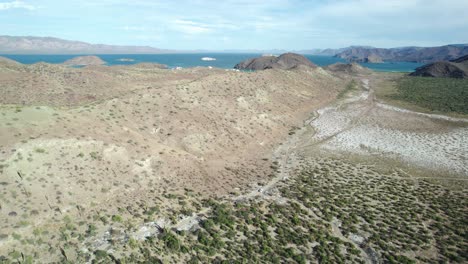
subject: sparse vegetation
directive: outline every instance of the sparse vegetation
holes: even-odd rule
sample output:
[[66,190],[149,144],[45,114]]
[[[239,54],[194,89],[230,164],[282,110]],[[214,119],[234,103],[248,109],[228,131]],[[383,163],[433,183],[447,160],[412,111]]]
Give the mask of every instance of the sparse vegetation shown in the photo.
[[339,99],[344,97],[345,95],[354,90],[357,90],[358,88],[358,83],[353,78],[347,85],[337,96]]
[[[183,231],[163,227],[157,236],[151,236],[144,240],[132,238],[126,241],[122,233],[130,234],[139,228],[126,224],[121,215],[95,215],[93,223],[75,225],[71,216],[64,216],[58,248],[69,248],[78,252],[79,241],[95,241],[102,233],[102,228],[111,225],[108,240],[112,242],[113,254],[103,250],[95,250],[90,253],[80,253],[75,261],[80,262],[90,258],[97,260],[117,260],[123,262],[153,261],[158,262],[168,259],[177,259],[187,263],[220,261],[241,262],[247,258],[253,262],[263,261],[273,263],[287,262],[304,263],[311,261],[335,263],[364,263],[365,258],[376,258],[385,263],[445,262],[460,263],[468,261],[464,250],[468,245],[465,235],[468,223],[465,216],[468,206],[465,192],[449,190],[424,180],[412,179],[395,171],[388,173],[382,173],[364,165],[356,165],[332,159],[323,159],[310,163],[288,182],[283,182],[277,189],[283,202],[279,203],[275,199],[235,202],[228,198],[223,200],[203,199],[190,195],[166,194],[166,201],[178,200],[177,209],[160,211],[162,204],[156,204],[149,208],[143,205],[143,211],[151,213],[129,215],[131,221],[139,222],[138,218],[144,218],[157,212],[173,215],[182,215],[187,210],[199,211],[206,207],[208,213],[201,216],[198,229]],[[34,236],[43,239],[54,234],[48,234],[40,229],[35,229]],[[16,240],[28,239],[14,234]],[[2,258],[15,260],[11,254]],[[357,167],[361,173],[354,174]],[[429,251],[433,255],[423,253]]]
[[[5,247],[0,249],[0,263],[15,263],[29,261],[63,263],[241,263],[246,261],[256,263],[363,263],[365,259],[374,257],[385,263],[440,262],[466,262],[466,192],[447,189],[429,180],[413,178],[398,171],[382,172],[373,167],[340,160],[322,158],[302,163],[294,148],[304,148],[301,140],[283,144],[278,151],[272,151],[284,137],[295,138],[313,130],[310,126],[298,128],[304,116],[317,104],[326,104],[340,92],[339,97],[351,97],[360,92],[361,79],[315,71],[233,73],[215,70],[191,69],[176,71],[146,70],[130,67],[102,67],[79,69],[62,68],[58,65],[24,66],[19,76],[30,76],[24,87],[13,87],[15,83],[24,84],[22,79],[0,84],[5,91],[2,102],[14,105],[2,109],[0,133],[5,139],[0,147],[0,206],[2,224],[0,239]],[[368,121],[367,115],[357,115],[356,127]],[[37,92],[25,97],[31,83],[37,84]],[[256,196],[246,199],[238,198],[252,188]],[[48,106],[35,107],[36,104],[59,106],[53,109]],[[269,184],[272,179],[278,180],[271,189]],[[315,143],[307,137],[307,144]]]

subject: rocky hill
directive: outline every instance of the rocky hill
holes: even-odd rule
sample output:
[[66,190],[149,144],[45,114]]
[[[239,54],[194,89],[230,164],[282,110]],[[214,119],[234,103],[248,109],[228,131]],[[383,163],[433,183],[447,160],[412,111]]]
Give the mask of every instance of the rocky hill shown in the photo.
[[462,63],[466,68],[468,65],[468,55],[466,55],[461,57],[460,57],[451,61],[451,62],[456,63]]
[[78,66],[97,65],[103,65],[107,63],[100,58],[96,56],[80,56],[68,60],[63,63],[63,64],[73,66]]
[[427,63],[439,61],[451,60],[468,54],[468,45],[445,45],[447,46],[433,47],[414,47],[392,48],[388,49],[380,48],[358,47],[352,47],[341,52],[334,56],[345,59],[351,62],[370,62],[372,63],[384,61],[394,62],[398,61],[413,62],[420,62]]
[[296,68],[301,65],[313,68],[318,67],[303,56],[298,54],[292,53],[286,53],[277,57],[275,56],[264,56],[256,58],[246,60],[235,65],[234,69],[249,70],[256,70],[275,69],[279,69],[288,70]]
[[122,46],[99,44],[91,44],[86,42],[65,40],[57,38],[47,37],[15,36],[0,36],[0,53],[7,54],[146,54],[165,53],[169,51],[146,46]]
[[466,55],[451,61],[441,61],[428,64],[418,68],[414,72],[409,75],[412,76],[435,77],[465,78],[468,78],[468,55]]

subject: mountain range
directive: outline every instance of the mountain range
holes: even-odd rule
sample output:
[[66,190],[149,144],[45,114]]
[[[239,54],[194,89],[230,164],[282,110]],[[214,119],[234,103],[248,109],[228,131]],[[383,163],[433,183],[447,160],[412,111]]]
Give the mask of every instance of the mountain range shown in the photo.
[[411,47],[391,48],[387,49],[383,48],[363,47],[350,47],[334,55],[351,62],[383,62],[381,61],[394,62],[400,61],[409,62],[429,63],[439,61],[449,61],[468,54],[468,44],[457,44],[455,45],[448,45],[436,47]]
[[5,54],[152,54],[169,53],[169,50],[160,49],[147,46],[121,46],[117,45],[95,44],[85,43],[87,42],[65,40],[57,38],[49,37],[14,36],[0,36],[0,53]]
[[[269,50],[228,50],[218,51],[202,50],[182,51],[156,48],[148,46],[128,46],[97,44],[92,44],[80,41],[73,41],[50,37],[18,36],[0,36],[0,54],[153,54],[176,53],[205,53],[209,52],[232,53],[252,53],[279,54],[289,52],[286,50],[275,49]],[[335,56],[346,60],[350,62],[364,62],[377,63],[385,61],[390,62],[403,61],[428,63],[438,61],[449,61],[468,54],[468,44],[453,44],[437,47],[412,47],[390,48],[378,48],[366,46],[353,46],[337,49],[321,49],[297,50],[292,52],[301,54],[331,56]]]

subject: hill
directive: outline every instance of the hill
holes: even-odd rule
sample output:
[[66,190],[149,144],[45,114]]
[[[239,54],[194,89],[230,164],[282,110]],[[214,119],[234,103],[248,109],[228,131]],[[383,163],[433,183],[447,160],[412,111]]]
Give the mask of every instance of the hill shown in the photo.
[[20,64],[20,63],[11,59],[4,57],[0,56],[0,64],[12,64],[16,65]]
[[418,68],[414,72],[409,75],[412,76],[435,77],[465,78],[468,78],[468,55],[449,61],[440,61],[428,64]]
[[[412,112],[381,103],[374,97],[374,88],[386,74],[355,75],[337,74],[303,65],[296,66],[307,70],[272,70],[247,72],[210,68],[162,69],[156,64],[74,67],[57,64],[37,63],[0,69],[0,263],[215,263],[244,261],[274,263],[413,263],[417,260],[426,263],[466,262],[465,248],[468,243],[464,231],[467,205],[465,139],[468,127],[444,117]],[[295,64],[301,56],[286,55],[274,59],[279,66]],[[358,68],[357,64],[333,66],[338,70]],[[439,184],[439,180],[458,189],[453,192]],[[454,79],[436,79],[440,81],[465,81]]]
[[276,69],[280,69],[287,70],[296,68],[301,65],[314,68],[317,66],[308,60],[308,59],[301,55],[293,53],[285,53],[278,57],[274,56],[264,56],[256,58],[246,60],[235,65],[234,69],[249,70],[255,70]]
[[97,65],[103,65],[107,63],[100,58],[96,56],[80,56],[68,60],[63,63],[63,64],[67,65],[76,66]]
[[78,41],[73,41],[50,37],[15,36],[0,36],[0,53],[7,54],[151,54],[166,53],[170,51],[168,50],[159,49],[147,46],[120,46],[116,45],[94,44]]
[[5,57],[0,56],[0,71],[7,70],[11,70],[15,71],[20,69],[23,65],[22,64],[18,62]]
[[334,72],[338,72],[350,74],[369,74],[373,71],[356,63],[351,63],[347,64],[343,63],[334,63],[336,64],[329,65],[325,67],[325,69]]
[[335,56],[349,61],[360,62],[364,61],[370,57],[379,58],[384,61],[394,62],[398,61],[411,62],[421,62],[426,63],[438,61],[451,60],[468,54],[468,45],[445,45],[447,46],[433,47],[414,47],[392,48],[388,49],[367,47],[352,47],[337,54]]

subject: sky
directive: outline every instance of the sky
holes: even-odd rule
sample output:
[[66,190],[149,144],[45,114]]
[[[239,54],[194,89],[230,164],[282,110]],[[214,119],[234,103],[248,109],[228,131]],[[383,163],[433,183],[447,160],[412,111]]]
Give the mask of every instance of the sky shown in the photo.
[[92,0],[34,0],[0,0],[0,35],[27,36],[47,36],[96,43],[120,45],[147,45],[159,48],[183,50],[228,50],[232,49],[241,50],[254,49],[265,50],[274,49],[299,50],[346,47],[352,45],[365,45],[384,48],[408,46],[436,46],[458,43],[468,43],[468,0],[264,0],[166,0]]

